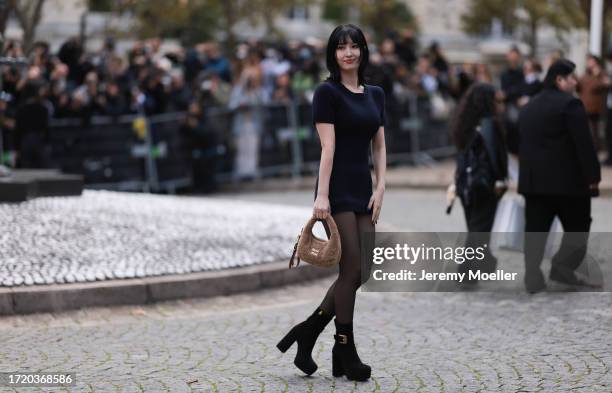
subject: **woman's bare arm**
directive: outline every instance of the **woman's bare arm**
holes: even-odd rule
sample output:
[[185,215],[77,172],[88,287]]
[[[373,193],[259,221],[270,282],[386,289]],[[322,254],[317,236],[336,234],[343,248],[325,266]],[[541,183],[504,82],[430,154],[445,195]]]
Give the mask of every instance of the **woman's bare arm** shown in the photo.
[[382,206],[382,202],[384,194],[386,182],[386,149],[384,131],[384,127],[380,126],[376,134],[373,139],[372,144],[373,162],[376,180],[376,187],[371,199],[368,207],[373,208],[372,221],[376,225]]
[[376,182],[376,189],[382,187],[383,191],[385,188],[386,178],[386,147],[385,142],[384,127],[380,126],[377,132],[372,141],[373,163],[375,172]]
[[321,155],[319,169],[319,176],[317,194],[317,198],[314,205],[313,215],[317,218],[323,219],[326,218],[329,211],[329,186],[335,149],[335,134],[334,125],[330,123],[316,123],[316,127],[318,132],[321,143]]

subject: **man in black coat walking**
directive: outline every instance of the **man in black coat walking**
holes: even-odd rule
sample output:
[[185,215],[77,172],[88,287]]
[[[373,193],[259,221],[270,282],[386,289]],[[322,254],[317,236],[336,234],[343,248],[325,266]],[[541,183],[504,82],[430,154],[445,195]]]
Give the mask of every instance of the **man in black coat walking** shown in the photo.
[[586,112],[581,101],[573,95],[577,82],[574,72],[575,64],[565,59],[560,59],[551,65],[544,81],[544,89],[530,100],[521,111],[519,118],[519,131],[520,135],[519,156],[520,162],[518,191],[525,196],[526,205],[525,210],[526,227],[525,238],[525,285],[528,292],[534,293],[545,289],[546,285],[540,266],[543,257],[547,236],[555,216],[559,217],[565,233],[559,250],[552,259],[552,266],[549,279],[572,285],[585,285],[575,275],[574,271],[581,264],[586,252],[591,220],[591,196],[598,196],[598,184],[601,179],[601,171],[590,133]]

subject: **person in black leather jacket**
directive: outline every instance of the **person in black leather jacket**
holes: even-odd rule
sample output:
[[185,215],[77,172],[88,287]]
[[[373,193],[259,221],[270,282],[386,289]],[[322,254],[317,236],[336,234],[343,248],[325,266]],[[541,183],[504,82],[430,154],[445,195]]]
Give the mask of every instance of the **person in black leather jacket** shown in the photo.
[[[487,83],[476,83],[470,87],[462,99],[456,113],[452,130],[453,138],[458,151],[457,157],[456,188],[464,210],[468,232],[466,246],[488,244],[498,204],[505,189],[505,180],[507,176],[507,153],[503,126],[497,115],[496,95],[495,88]],[[466,263],[459,265],[459,272],[466,273],[470,270],[479,270],[483,272],[494,272],[497,266],[497,260],[487,248],[484,262]],[[470,284],[476,280],[468,280]]]

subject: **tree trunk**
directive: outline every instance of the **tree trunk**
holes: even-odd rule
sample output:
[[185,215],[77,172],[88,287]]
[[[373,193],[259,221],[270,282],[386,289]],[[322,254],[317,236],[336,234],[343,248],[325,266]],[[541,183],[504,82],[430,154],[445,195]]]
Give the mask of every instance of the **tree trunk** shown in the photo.
[[269,37],[278,37],[279,32],[275,25],[274,21],[275,17],[275,13],[271,10],[266,10],[269,12],[264,12],[263,14],[264,22],[266,26],[266,36]]
[[20,0],[15,2],[15,12],[20,25],[23,31],[23,48],[25,53],[28,53],[34,41],[36,31],[42,15],[42,8],[45,0]]
[[530,46],[530,56],[535,57],[537,53],[538,45],[538,39],[537,35],[538,31],[538,20],[535,16],[531,16],[529,23],[528,42]]
[[22,42],[24,53],[29,53],[32,47],[32,45],[34,41],[35,34],[35,30],[36,29],[31,26],[22,26],[23,31],[23,35]]
[[580,0],[580,7],[582,10],[586,18],[587,24],[587,28],[590,24],[590,13],[591,1],[589,0]]
[[233,28],[236,22],[235,8],[233,0],[222,0],[221,3],[225,20],[224,27],[226,35],[226,43],[225,48],[227,52],[228,57],[232,55],[232,51],[235,49],[236,43],[236,38],[233,32]]
[[612,9],[612,4],[608,1],[604,1],[603,16],[603,30],[602,35],[603,33],[602,42],[602,57],[607,58],[610,51],[609,43],[610,45],[609,36],[609,31],[610,33],[609,27],[606,23],[608,14]]
[[9,0],[11,1],[6,1],[4,6],[0,11],[0,33],[3,37],[5,32],[7,23],[10,15],[13,10],[14,6],[14,1],[16,0]]

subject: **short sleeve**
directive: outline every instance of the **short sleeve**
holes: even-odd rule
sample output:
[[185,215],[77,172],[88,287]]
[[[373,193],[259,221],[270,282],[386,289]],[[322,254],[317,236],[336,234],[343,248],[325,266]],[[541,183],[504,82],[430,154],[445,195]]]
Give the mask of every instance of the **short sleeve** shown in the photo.
[[327,83],[321,83],[316,89],[314,93],[312,106],[313,116],[313,123],[335,123],[335,108],[333,87],[328,85]]

